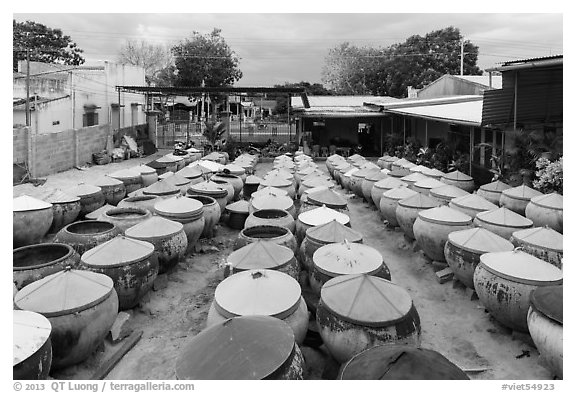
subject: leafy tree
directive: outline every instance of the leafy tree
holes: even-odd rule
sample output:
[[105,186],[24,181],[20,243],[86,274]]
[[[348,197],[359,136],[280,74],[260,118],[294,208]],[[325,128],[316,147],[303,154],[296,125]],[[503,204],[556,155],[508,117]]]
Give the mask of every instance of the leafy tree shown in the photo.
[[119,54],[118,59],[120,64],[128,64],[145,68],[145,77],[148,84],[158,82],[157,77],[159,73],[172,66],[171,52],[168,48],[162,45],[157,45],[151,44],[143,40],[139,41],[131,40],[127,40],[121,48]]
[[50,28],[42,24],[31,21],[21,22],[17,22],[13,19],[13,70],[17,72],[18,66],[18,60],[26,60],[26,49],[30,49],[30,60],[39,62],[64,64],[69,65],[80,65],[86,61],[82,56],[83,50],[78,48],[77,44],[72,41],[70,36],[64,35],[62,30]]

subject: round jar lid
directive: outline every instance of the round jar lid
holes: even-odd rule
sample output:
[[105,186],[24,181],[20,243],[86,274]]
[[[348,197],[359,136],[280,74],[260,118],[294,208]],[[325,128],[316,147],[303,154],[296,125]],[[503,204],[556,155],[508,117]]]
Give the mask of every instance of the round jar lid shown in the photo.
[[183,186],[189,184],[191,180],[176,173],[172,174],[172,175],[165,179],[166,183],[171,184],[177,187]]
[[482,190],[490,192],[501,192],[507,189],[511,188],[511,186],[501,181],[498,180],[478,187]]
[[375,168],[370,166],[360,169],[361,170],[355,172],[352,176],[358,178],[364,178],[369,174],[371,174],[379,172],[379,168]]
[[435,168],[430,168],[424,167],[424,169],[422,169],[422,173],[430,177],[439,178],[440,178],[445,175],[445,173]]
[[382,170],[378,170],[380,171],[376,171],[372,174],[366,176],[365,178],[367,181],[376,182],[377,182],[388,177],[387,173],[382,172]]
[[230,212],[244,214],[242,213],[249,214],[249,208],[250,204],[248,201],[244,200],[240,200],[231,204],[227,205],[225,209],[229,211]]
[[101,176],[91,182],[91,184],[100,187],[107,187],[123,185],[124,183],[120,180],[116,178],[108,176]]
[[221,282],[215,290],[214,299],[216,309],[227,318],[250,315],[266,315],[284,319],[293,313],[299,306],[301,295],[301,289],[299,283],[289,275],[279,271],[267,269],[260,269],[239,272],[230,276]]
[[178,158],[178,160],[176,160],[176,157],[170,154],[168,154],[161,157],[156,160],[156,161],[160,163],[167,163],[171,164],[181,160],[183,158]]
[[563,252],[563,235],[551,228],[547,227],[539,227],[535,228],[530,228],[513,232],[512,237],[523,243],[558,252]]
[[410,174],[399,179],[401,180],[408,183],[415,183],[421,180],[429,179],[429,177],[419,172],[414,172]]
[[199,201],[179,195],[177,196],[161,200],[154,204],[154,210],[160,213],[160,214],[177,218],[184,218],[197,216],[203,211],[203,204]]
[[290,248],[259,239],[233,252],[228,256],[227,261],[232,267],[240,270],[261,269],[273,269],[281,267],[290,262],[294,257],[294,253]]
[[333,219],[333,220],[325,224],[309,228],[306,231],[306,237],[314,241],[325,244],[346,242],[345,241],[356,243],[362,242],[362,234],[338,222],[337,220]]
[[23,195],[13,199],[13,212],[19,212],[39,210],[47,209],[52,207],[52,204],[27,195]]
[[134,178],[138,178],[142,175],[138,172],[133,169],[121,169],[123,170],[119,170],[107,175],[109,177],[119,179],[130,178],[128,179]]
[[212,172],[217,172],[221,171],[224,167],[225,166],[221,164],[213,161],[207,160],[199,160],[192,163],[188,165],[193,167],[197,165],[201,166],[211,171]]
[[[217,171],[210,169],[203,165],[198,162],[200,161],[195,161],[188,165],[187,167],[199,170],[203,175],[209,175]],[[206,162],[211,162],[209,161],[203,161]]]
[[325,245],[317,249],[313,255],[313,262],[315,267],[321,272],[333,277],[339,275],[370,273],[378,271],[383,266],[383,257],[377,250],[369,246],[363,244],[346,242],[344,243],[333,243]]
[[125,232],[126,236],[141,239],[148,239],[173,235],[183,230],[183,226],[181,223],[157,216],[152,216],[152,217],[129,228]]
[[446,184],[437,179],[428,177],[428,178],[420,180],[415,183],[414,184],[414,188],[415,187],[423,189],[427,189],[431,190],[437,188],[437,187],[441,187],[445,185]]
[[224,166],[223,171],[228,171],[232,174],[240,175],[245,173],[245,169],[242,167],[238,165],[231,163]]
[[407,317],[413,305],[411,297],[405,289],[387,280],[378,277],[365,274],[352,274],[335,277],[329,280],[322,286],[320,295],[322,303],[333,313],[343,319],[352,323],[374,327],[380,327],[391,326]]
[[423,210],[418,213],[419,218],[425,221],[442,224],[449,225],[463,225],[472,223],[472,218],[466,214],[451,208],[447,206],[440,206],[434,208]]
[[384,189],[392,189],[401,186],[406,186],[407,184],[397,178],[391,177],[387,177],[377,182],[374,185],[375,188]]
[[320,206],[324,204],[325,205],[332,208],[339,208],[344,209],[347,205],[347,201],[343,198],[336,192],[327,188],[308,194],[308,201],[312,203],[316,204]]
[[176,194],[180,192],[180,189],[164,180],[160,180],[142,189],[143,194],[150,195],[158,195],[163,196]]
[[563,211],[563,196],[555,192],[553,193],[537,196],[532,197],[530,201],[534,204],[538,206],[544,207],[550,209],[558,210]]
[[155,174],[156,172],[156,170],[144,164],[140,164],[131,168],[130,169],[137,173],[144,174],[144,175]]
[[94,195],[102,192],[100,187],[92,185],[86,184],[79,184],[79,185],[66,189],[65,192],[71,195],[74,195],[80,197],[80,198]]
[[85,265],[91,267],[115,267],[127,265],[144,260],[154,253],[154,246],[147,242],[129,238],[120,235],[87,251],[81,257],[81,262]]
[[306,167],[297,171],[297,174],[302,177],[303,176],[307,175],[316,171],[315,167],[309,166]]
[[458,187],[451,185],[447,185],[441,182],[439,182],[443,185],[430,189],[430,195],[436,197],[444,199],[451,199],[462,196],[471,194],[470,193]]
[[453,171],[446,174],[441,178],[454,181],[470,181],[474,179],[470,176],[460,171],[456,170],[457,171]]
[[220,185],[214,182],[209,180],[209,181],[200,182],[190,186],[189,192],[194,193],[206,194],[218,198],[227,195],[227,190]]
[[448,241],[462,249],[475,253],[482,253],[506,251],[512,251],[514,248],[513,244],[508,240],[501,237],[483,228],[475,228],[452,232],[448,236]]
[[403,199],[398,201],[398,205],[410,208],[426,209],[432,208],[440,206],[440,202],[426,195],[417,192],[416,194]]
[[27,310],[40,313],[46,317],[53,317],[81,311],[100,303],[114,291],[112,279],[106,275],[84,270],[65,269],[56,273],[49,275],[22,288],[16,295],[14,302],[19,309]]
[[401,178],[410,174],[410,172],[408,169],[404,168],[400,168],[392,170],[388,173],[388,176],[397,178]]
[[327,207],[323,205],[323,206],[304,212],[298,215],[298,220],[304,224],[312,226],[322,225],[331,221],[336,220],[342,224],[347,225],[350,221],[350,217],[347,215]]
[[307,181],[316,179],[320,178],[321,179],[330,180],[330,177],[329,177],[323,173],[317,170],[311,173],[301,177],[301,181],[302,183]]
[[318,177],[311,179],[301,182],[304,187],[312,188],[322,186],[329,188],[333,187],[334,183],[331,181],[322,177]]
[[401,158],[397,160],[393,163],[397,166],[401,166],[407,163],[410,163],[410,161],[404,158]]
[[531,285],[557,285],[562,284],[562,271],[553,265],[520,250],[487,253],[480,255],[480,263],[485,269],[498,276],[516,282]]
[[555,285],[551,286],[538,287],[530,293],[530,303],[534,308],[551,319],[563,325],[563,285]]
[[267,173],[264,179],[266,180],[266,179],[274,177],[279,177],[283,179],[290,180],[294,178],[293,174],[283,167],[275,169],[274,169]]
[[36,312],[21,310],[13,310],[13,366],[15,366],[28,358],[37,352],[46,342],[49,338],[52,330],[51,322],[44,316]]
[[256,380],[263,379],[271,375],[288,360],[292,353],[295,345],[294,334],[291,327],[285,322],[277,318],[266,316],[244,316],[229,319],[202,331],[192,338],[184,348],[176,364],[176,377],[181,380]]
[[279,196],[286,196],[289,194],[286,190],[274,187],[268,186],[266,186],[252,193],[250,197],[255,198],[262,196],[268,196],[272,195]]
[[278,175],[274,175],[264,179],[260,184],[264,186],[281,187],[288,187],[292,185],[292,182],[284,177]]
[[422,173],[429,169],[425,166],[421,165],[416,165],[410,168],[410,172],[415,173]]
[[174,173],[170,171],[169,171],[157,176],[159,180],[164,180],[174,175]]
[[502,191],[502,194],[514,199],[529,200],[534,197],[543,195],[542,193],[527,186],[523,184],[523,185],[517,187],[511,188],[506,189]]
[[245,184],[249,184],[258,185],[264,180],[254,175],[250,175],[246,177]]
[[519,214],[512,211],[504,207],[502,207],[497,209],[489,211],[478,213],[476,216],[477,220],[496,225],[505,226],[523,228],[528,228],[532,226],[533,222]]
[[254,209],[258,210],[271,209],[285,210],[287,211],[294,206],[294,202],[290,197],[286,196],[278,196],[274,194],[269,194],[252,198],[251,203]]
[[77,196],[74,196],[66,193],[58,189],[47,189],[39,191],[37,198],[49,203],[53,204],[72,203],[77,202],[81,199]]
[[383,193],[382,198],[386,198],[391,199],[398,201],[415,195],[417,192],[403,186],[400,186],[387,191]]
[[498,209],[498,206],[490,202],[481,196],[476,194],[470,194],[466,195],[452,199],[450,203],[458,207],[484,211],[493,210]]
[[200,177],[204,174],[203,173],[199,168],[186,166],[175,173],[175,174],[188,179],[195,179]]
[[417,165],[411,162],[408,162],[403,164],[402,163],[401,168],[410,170],[412,168],[416,166]]

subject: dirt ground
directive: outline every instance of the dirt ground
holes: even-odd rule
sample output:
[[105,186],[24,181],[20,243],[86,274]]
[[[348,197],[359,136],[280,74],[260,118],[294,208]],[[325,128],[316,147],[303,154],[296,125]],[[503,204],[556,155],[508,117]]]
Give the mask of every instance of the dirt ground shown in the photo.
[[[470,379],[487,380],[501,379],[520,380],[544,380],[553,378],[550,372],[538,364],[538,354],[528,335],[515,334],[492,319],[478,300],[471,300],[470,292],[450,283],[438,284],[432,265],[414,245],[406,242],[401,230],[389,230],[374,208],[337,186],[335,190],[346,196],[351,214],[351,226],[363,234],[364,243],[380,250],[392,275],[392,281],[408,290],[420,315],[422,330],[422,347],[436,350],[469,373]],[[217,227],[216,236],[208,241],[202,239],[203,251],[191,254],[173,270],[167,274],[167,286],[149,293],[139,306],[129,311],[131,317],[127,324],[130,329],[143,331],[142,338],[105,378],[121,380],[175,379],[175,365],[181,350],[189,338],[201,331],[205,326],[205,320],[217,285],[223,278],[223,265],[238,234],[221,223]],[[76,169],[49,176],[44,187],[65,188],[104,174],[150,161],[167,152],[159,152],[152,156],[92,167],[85,171]],[[122,346],[122,341],[112,345],[107,339],[104,345],[81,364],[53,373],[54,379],[90,379],[99,366]],[[307,364],[307,379],[328,379],[334,376],[334,370],[323,372],[327,357],[325,351],[302,347]],[[34,193],[35,187],[30,183],[13,187],[13,196]],[[270,162],[257,165],[256,175],[262,176],[273,167]],[[325,170],[323,163],[318,165]]]

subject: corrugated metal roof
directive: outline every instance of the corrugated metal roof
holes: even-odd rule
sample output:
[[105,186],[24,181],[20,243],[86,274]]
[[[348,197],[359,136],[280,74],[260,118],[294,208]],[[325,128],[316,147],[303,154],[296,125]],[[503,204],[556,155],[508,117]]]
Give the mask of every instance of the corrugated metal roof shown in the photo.
[[401,115],[421,118],[429,120],[439,121],[471,126],[480,126],[482,118],[482,100],[474,99],[474,100],[439,103],[432,105],[427,105],[403,107],[386,107],[383,112],[393,113]]
[[525,59],[521,59],[503,62],[499,64],[505,65],[508,65],[520,63],[533,62],[548,60],[555,59],[562,59],[564,55],[558,55],[548,56],[531,58]]
[[[381,100],[387,102],[399,100],[393,97],[377,96],[313,96],[307,95],[311,110],[320,110],[347,111],[354,107],[357,108],[362,108],[365,102],[372,100]],[[294,110],[306,109],[305,108],[301,97],[297,96],[295,97],[291,97],[291,105]]]
[[532,68],[539,68],[559,66],[562,67],[563,65],[563,55],[557,55],[555,56],[543,57],[526,59],[510,61],[501,63],[503,65],[491,68],[485,70],[488,71],[498,71],[502,72],[511,71],[519,69]]
[[365,102],[366,105],[379,106],[384,109],[406,107],[413,107],[448,104],[463,102],[478,101],[482,100],[482,95],[457,95],[455,96],[449,96],[430,98],[407,98],[394,101],[383,102],[379,100],[373,100]]

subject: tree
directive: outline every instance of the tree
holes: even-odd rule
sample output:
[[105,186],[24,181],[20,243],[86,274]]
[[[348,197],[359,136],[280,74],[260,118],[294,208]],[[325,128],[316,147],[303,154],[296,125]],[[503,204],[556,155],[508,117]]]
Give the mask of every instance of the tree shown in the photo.
[[169,48],[162,45],[154,45],[142,40],[138,41],[132,40],[127,40],[121,48],[119,54],[118,60],[120,64],[128,64],[143,67],[145,71],[145,77],[148,84],[157,82],[157,75],[164,70],[172,66],[172,56]]
[[17,72],[18,66],[18,60],[26,60],[26,50],[30,50],[30,60],[39,62],[72,65],[80,65],[86,61],[82,56],[83,50],[78,48],[77,44],[72,41],[70,36],[64,35],[62,30],[50,28],[42,24],[31,21],[21,22],[17,22],[13,19],[13,70]]

